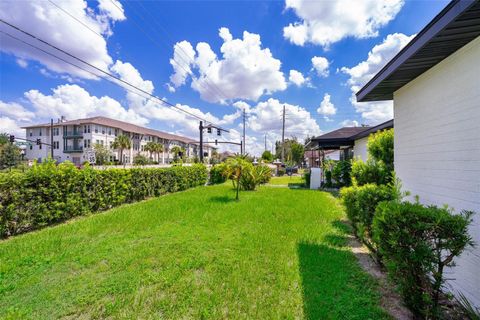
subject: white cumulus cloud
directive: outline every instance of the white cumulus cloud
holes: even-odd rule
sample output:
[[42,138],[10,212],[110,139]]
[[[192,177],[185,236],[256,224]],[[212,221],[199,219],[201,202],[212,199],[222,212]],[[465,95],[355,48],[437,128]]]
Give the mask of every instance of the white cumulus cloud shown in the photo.
[[317,73],[318,76],[323,77],[328,77],[329,73],[329,62],[327,58],[323,57],[314,56],[311,60],[313,68]]
[[359,127],[360,125],[358,121],[354,120],[351,120],[347,119],[343,121],[339,124],[343,127]]
[[308,83],[308,78],[305,78],[303,74],[301,72],[292,69],[289,73],[289,81],[299,87],[301,87],[303,84]]
[[171,86],[177,88],[185,84],[188,77],[192,77],[191,87],[198,92],[203,100],[210,102],[219,102],[223,103],[227,100],[237,99],[258,100],[262,95],[284,90],[287,86],[283,72],[280,70],[281,64],[280,60],[274,58],[269,48],[262,48],[261,40],[259,35],[244,31],[242,39],[234,39],[228,28],[222,27],[219,31],[219,35],[224,41],[220,49],[221,57],[216,54],[207,43],[201,42],[197,44],[195,51],[188,41],[179,42],[174,47],[174,54],[170,62],[174,70],[170,78]]
[[366,102],[359,103],[356,100],[355,94],[389,61],[416,35],[409,36],[399,33],[395,33],[387,36],[382,43],[375,45],[369,53],[367,59],[352,67],[342,67],[341,71],[349,76],[348,84],[352,92],[350,100],[356,111],[360,113],[367,123],[376,123],[389,120],[393,117],[393,103],[390,101]]
[[309,43],[320,45],[327,49],[330,45],[347,37],[364,38],[373,37],[378,35],[378,30],[394,18],[401,9],[405,0],[347,0],[325,1],[293,0],[286,0],[286,9],[293,10],[300,20],[290,24],[283,29],[283,36],[292,43],[302,46]]
[[[97,8],[89,7],[87,2],[82,0],[62,1],[56,1],[55,4],[86,25],[90,30],[48,1],[34,0],[30,1],[0,1],[0,18],[84,60],[102,69],[107,70],[112,61],[107,49],[107,37],[112,34],[111,27],[113,22],[125,19],[122,6],[118,1],[114,0],[119,8],[113,6],[110,0],[100,0]],[[27,60],[36,60],[51,71],[59,73],[66,73],[77,77],[89,79],[96,79],[96,77],[88,73],[30,47],[2,34],[0,38],[1,43],[0,50],[6,53],[14,55],[21,61],[20,66],[26,65]],[[3,24],[0,29],[28,42],[32,42],[31,38]],[[76,61],[69,57],[59,54],[68,61]],[[44,49],[48,49],[47,45],[36,44]]]
[[331,102],[331,98],[330,94],[326,93],[325,93],[324,97],[321,103],[319,108],[317,108],[317,112],[322,115],[323,115],[326,121],[330,120],[329,116],[335,115],[337,110],[333,103]]

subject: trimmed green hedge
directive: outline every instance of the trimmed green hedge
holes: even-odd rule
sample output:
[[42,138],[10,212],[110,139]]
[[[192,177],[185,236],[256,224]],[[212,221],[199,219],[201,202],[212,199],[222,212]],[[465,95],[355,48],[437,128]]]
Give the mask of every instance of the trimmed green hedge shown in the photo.
[[24,173],[14,172],[0,175],[0,237],[6,237],[38,228],[75,217],[98,211],[106,210],[125,203],[133,202],[206,184],[208,174],[205,165],[199,165],[165,168],[146,168],[95,170],[89,167],[80,170],[70,163],[63,163],[57,166],[48,162],[33,167]]

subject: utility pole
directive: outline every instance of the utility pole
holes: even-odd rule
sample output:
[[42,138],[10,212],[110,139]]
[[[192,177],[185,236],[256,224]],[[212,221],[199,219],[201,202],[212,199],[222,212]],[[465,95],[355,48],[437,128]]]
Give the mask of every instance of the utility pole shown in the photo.
[[203,121],[200,121],[199,127],[200,135],[200,149],[199,147],[200,153],[200,157],[199,155],[200,163],[204,164],[203,163],[203,128]]
[[53,161],[54,159],[54,149],[53,132],[53,119],[51,119],[50,128],[50,137],[51,137],[50,141],[51,157]]
[[285,135],[285,105],[283,105],[282,122],[282,144],[281,155],[281,159],[282,163],[284,163],[285,155],[284,137]]
[[246,113],[244,108],[243,111],[243,141],[242,156],[245,152],[245,149],[244,151],[246,144]]
[[265,142],[265,151],[267,151],[267,135],[265,132],[264,144]]

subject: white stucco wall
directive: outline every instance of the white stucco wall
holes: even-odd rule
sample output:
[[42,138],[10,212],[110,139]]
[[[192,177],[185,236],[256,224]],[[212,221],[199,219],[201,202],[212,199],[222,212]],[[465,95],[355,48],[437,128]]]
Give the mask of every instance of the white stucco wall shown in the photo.
[[434,67],[394,93],[395,149],[395,170],[405,189],[418,196],[423,203],[441,205],[448,204],[458,212],[462,210],[473,210],[477,212],[470,230],[477,247],[464,253],[453,270],[449,270],[448,278],[456,278],[450,282],[453,292],[460,291],[480,307],[480,37],[477,38]]
[[365,162],[367,159],[368,155],[367,150],[367,146],[368,136],[354,141],[354,157],[355,159],[359,158],[363,161]]

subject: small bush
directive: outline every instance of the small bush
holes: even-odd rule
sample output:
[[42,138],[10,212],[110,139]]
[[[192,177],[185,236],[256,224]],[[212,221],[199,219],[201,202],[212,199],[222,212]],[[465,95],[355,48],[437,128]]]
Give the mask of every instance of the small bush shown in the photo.
[[372,160],[377,161],[381,161],[386,166],[388,170],[392,171],[394,168],[394,129],[387,130],[379,131],[372,135],[368,138],[367,147],[368,153]]
[[277,171],[277,175],[280,176],[284,176],[286,173],[286,169],[282,167],[279,167]]
[[371,183],[374,183],[378,185],[384,185],[389,183],[392,181],[393,173],[381,162],[374,161],[369,159],[366,163],[360,160],[355,160],[352,165],[351,175],[352,177],[352,183],[360,186]]
[[242,190],[248,190],[250,191],[255,190],[258,185],[267,183],[271,177],[271,172],[269,166],[260,165],[256,166],[250,165],[245,167],[245,168],[240,179],[240,186]]
[[400,196],[396,186],[390,185],[385,185],[368,184],[361,186],[354,186],[341,189],[341,197],[346,209],[347,215],[360,239],[376,254],[376,249],[372,241],[372,225],[377,206],[380,202],[385,201],[398,200]]
[[14,172],[0,175],[0,237],[5,237],[17,234],[82,215],[111,208],[125,203],[137,201],[150,197],[178,191],[205,184],[207,177],[207,171],[204,165],[195,165],[188,167],[119,169],[95,170],[88,165],[83,169],[78,169],[71,163],[66,162],[56,166],[51,160],[35,165],[29,170],[24,173]]
[[310,187],[311,171],[308,169],[307,168],[303,174],[303,176],[305,183],[305,187],[309,188]]
[[326,170],[325,173],[325,187],[329,188],[333,187],[332,175],[332,171],[330,170]]
[[133,164],[136,165],[145,165],[149,164],[150,160],[145,156],[140,154],[138,154],[134,156],[133,160]]
[[215,165],[211,167],[210,171],[210,175],[209,184],[217,184],[224,183],[226,180],[225,173],[224,175],[225,169],[225,163],[221,163]]
[[460,255],[467,246],[474,245],[468,233],[468,227],[471,222],[472,212],[464,212],[455,216],[449,209],[432,206],[427,207],[417,203],[384,202],[379,205],[373,223],[374,240],[391,277],[395,280],[407,305],[417,314],[425,318],[434,319],[439,317],[438,303],[440,291],[444,282],[443,272],[445,267],[454,265],[454,258]]
[[351,162],[347,160],[343,160],[345,161],[340,161],[336,162],[335,166],[333,167],[332,174],[333,179],[336,181],[336,185],[339,187],[347,186],[351,185]]

